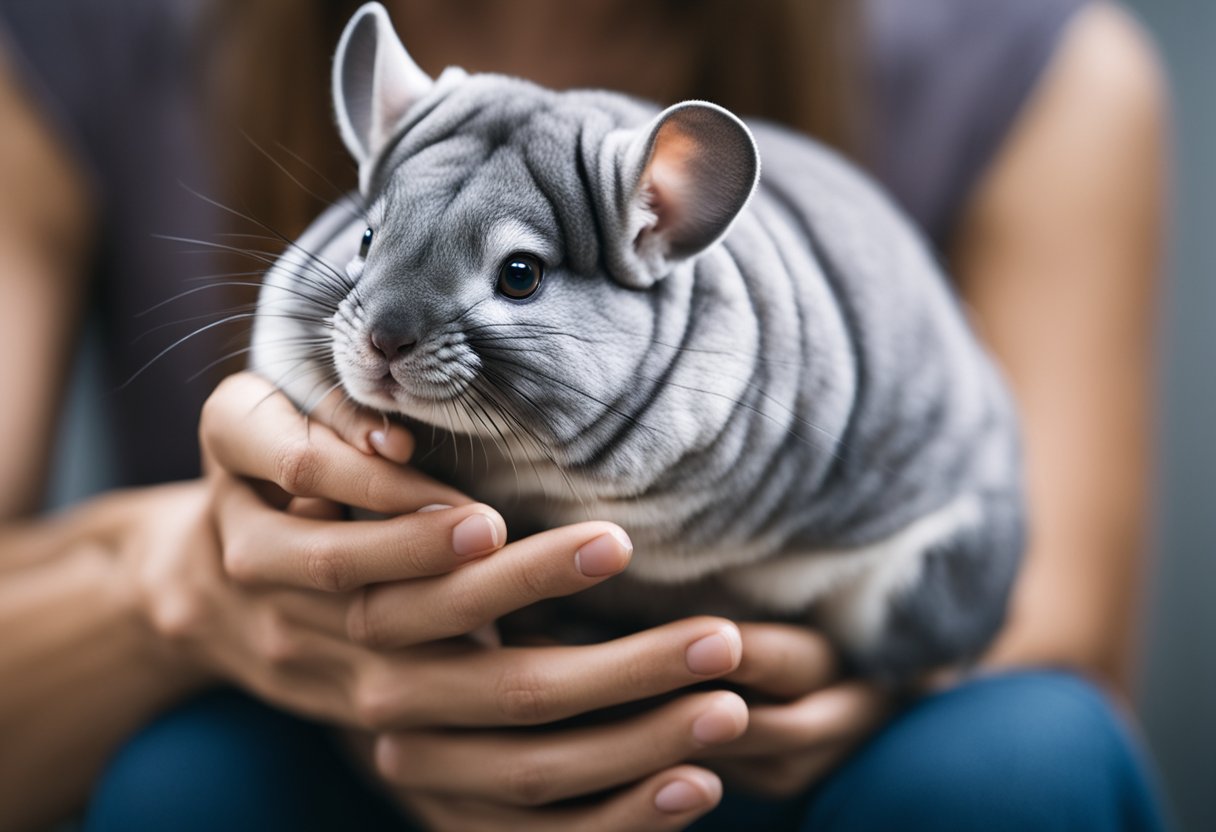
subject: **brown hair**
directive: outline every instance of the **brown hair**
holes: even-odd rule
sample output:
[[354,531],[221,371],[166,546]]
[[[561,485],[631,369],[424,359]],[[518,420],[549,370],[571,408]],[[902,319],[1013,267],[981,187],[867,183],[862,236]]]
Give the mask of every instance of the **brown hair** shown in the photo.
[[[300,186],[331,199],[354,184],[354,168],[336,136],[328,94],[330,58],[344,23],[359,3],[355,0],[302,3],[298,0],[232,0],[215,3],[203,35],[212,99],[221,167],[228,181],[228,202],[287,236],[295,237],[321,208]],[[740,113],[782,122],[856,156],[858,128],[856,102],[859,76],[856,65],[857,4],[851,0],[669,0],[652,6],[665,25],[697,41],[688,52],[697,65],[687,76],[688,89],[673,90],[672,100],[703,97]],[[653,95],[653,90],[624,89],[635,94]]]

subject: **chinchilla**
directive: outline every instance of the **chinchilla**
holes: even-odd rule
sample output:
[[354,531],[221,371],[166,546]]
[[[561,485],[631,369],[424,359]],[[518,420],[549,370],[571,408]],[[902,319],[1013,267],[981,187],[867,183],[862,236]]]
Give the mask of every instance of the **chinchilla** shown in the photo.
[[714,104],[694,100],[663,108],[607,91],[554,92],[520,79],[450,68],[434,80],[413,63],[380,5],[371,2],[350,20],[337,51],[332,90],[342,138],[359,165],[359,192],[325,212],[268,272],[255,321],[252,366],[306,410],[338,386],[359,405],[406,418],[432,449],[418,456],[476,497],[500,508],[515,531],[596,518],[620,523],[637,547],[628,573],[572,600],[631,621],[648,622],[702,612],[798,621],[823,629],[858,671],[893,680],[977,656],[1000,625],[1025,538],[1019,444],[1012,401],[922,238],[883,194],[848,162],[809,139],[770,124],[745,122]]

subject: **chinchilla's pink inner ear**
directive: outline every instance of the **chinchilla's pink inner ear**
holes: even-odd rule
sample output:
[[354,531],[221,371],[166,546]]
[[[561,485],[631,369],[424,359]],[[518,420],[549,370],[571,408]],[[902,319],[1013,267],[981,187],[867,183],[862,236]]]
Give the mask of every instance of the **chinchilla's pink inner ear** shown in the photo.
[[433,80],[417,66],[397,37],[385,8],[374,1],[362,6],[349,21],[338,45],[333,72],[333,94],[338,124],[344,143],[359,164],[361,185],[365,186],[370,167],[395,133],[396,128],[412,105],[433,87]]
[[711,103],[692,101],[670,106],[626,145],[621,163],[621,225],[616,252],[618,280],[644,289],[663,277],[679,262],[694,256],[721,240],[752,195],[759,178],[760,162],[754,139],[744,123],[727,110]]

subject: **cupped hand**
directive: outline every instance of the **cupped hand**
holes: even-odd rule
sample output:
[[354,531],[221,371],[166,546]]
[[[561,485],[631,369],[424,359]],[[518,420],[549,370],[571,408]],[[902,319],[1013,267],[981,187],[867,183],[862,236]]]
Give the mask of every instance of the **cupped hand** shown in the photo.
[[717,771],[730,786],[767,797],[790,797],[805,793],[809,787],[839,764],[885,722],[894,707],[894,695],[880,685],[859,679],[843,680],[834,648],[822,634],[800,626],[766,623],[740,623],[743,650],[740,666],[724,678],[742,688],[750,710],[747,732],[735,740],[709,750],[693,758]]
[[[610,756],[595,750],[614,733],[604,728],[555,733],[553,742],[502,730],[506,727],[541,725],[671,691],[730,672],[739,662],[739,631],[722,619],[690,619],[616,641],[586,647],[489,649],[468,640],[450,640],[537,601],[583,590],[625,569],[632,551],[624,532],[608,523],[586,523],[554,530],[504,546],[506,530],[496,512],[402,465],[413,446],[401,428],[347,407],[307,420],[263,381],[243,373],[224,383],[209,400],[200,429],[212,501],[215,556],[174,565],[189,577],[170,582],[196,589],[183,603],[164,602],[158,618],[164,631],[197,651],[212,655],[211,662],[273,703],[383,735],[376,758],[385,778],[417,796],[416,811],[440,804],[491,817],[556,800],[632,783],[601,805],[579,809],[594,828],[670,828],[685,824],[715,804],[721,791],[717,776],[682,761],[703,747],[738,736],[747,720],[739,697],[725,692],[696,694],[634,719],[629,732],[646,731],[651,742]],[[357,506],[390,516],[385,520],[341,521],[338,504]],[[231,648],[241,632],[249,633],[244,650]],[[427,755],[425,768],[400,764]],[[566,826],[583,823],[563,809]],[[491,728],[454,735],[451,728]]]

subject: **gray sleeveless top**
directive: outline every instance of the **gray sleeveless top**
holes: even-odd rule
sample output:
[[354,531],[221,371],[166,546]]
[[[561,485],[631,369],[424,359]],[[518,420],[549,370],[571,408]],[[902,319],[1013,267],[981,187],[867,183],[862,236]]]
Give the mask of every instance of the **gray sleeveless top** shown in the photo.
[[[138,314],[159,301],[198,286],[189,278],[207,274],[207,264],[185,246],[155,239],[157,232],[218,241],[215,212],[180,186],[182,182],[206,193],[210,179],[191,64],[198,1],[124,0],[120,13],[112,4],[65,0],[0,0],[0,49],[78,159],[103,208],[92,295],[93,315],[103,328],[111,434],[122,484],[143,484],[193,476],[198,469],[195,427],[199,408],[214,379],[187,380],[224,352],[229,332],[212,331],[163,357],[125,389],[118,386],[177,336],[198,324],[172,326],[174,321],[217,311],[206,291],[142,317]],[[865,152],[874,173],[937,246],[944,248],[960,211],[1034,89],[1071,17],[1088,0],[863,0],[869,96],[863,108],[870,131]]]

